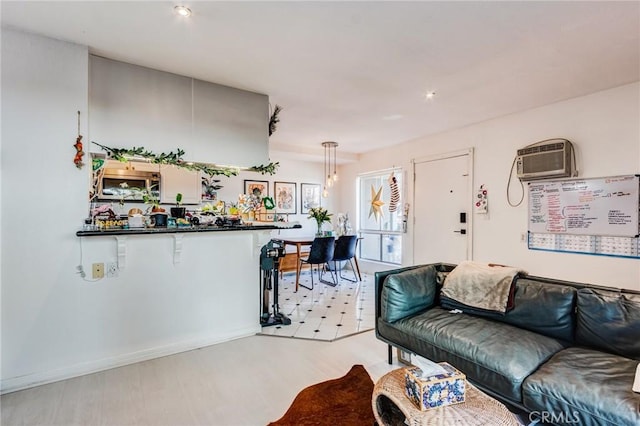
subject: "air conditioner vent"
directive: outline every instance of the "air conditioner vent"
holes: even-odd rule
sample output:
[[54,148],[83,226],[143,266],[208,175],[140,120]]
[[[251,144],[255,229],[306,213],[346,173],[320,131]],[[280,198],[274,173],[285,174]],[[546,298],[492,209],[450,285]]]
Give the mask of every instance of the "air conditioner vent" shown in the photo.
[[518,177],[522,180],[529,180],[568,177],[572,176],[572,164],[573,146],[568,140],[562,139],[554,139],[544,143],[540,143],[517,150],[517,156],[516,160]]
[[536,146],[520,149],[517,151],[519,156],[522,155],[538,153],[539,152],[556,151],[565,150],[565,143],[550,143],[544,145]]

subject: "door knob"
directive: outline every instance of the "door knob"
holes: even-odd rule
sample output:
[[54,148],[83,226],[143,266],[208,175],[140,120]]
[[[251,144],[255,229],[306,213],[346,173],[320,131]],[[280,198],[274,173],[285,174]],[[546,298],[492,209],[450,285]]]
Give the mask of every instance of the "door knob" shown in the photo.
[[466,234],[466,229],[460,229],[462,230],[454,231],[452,232],[463,234],[463,235]]

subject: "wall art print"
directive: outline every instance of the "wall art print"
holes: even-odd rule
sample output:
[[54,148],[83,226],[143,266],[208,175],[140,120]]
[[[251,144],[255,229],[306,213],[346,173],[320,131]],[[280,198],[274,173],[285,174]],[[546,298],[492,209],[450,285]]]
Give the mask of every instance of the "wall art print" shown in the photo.
[[296,197],[296,183],[292,182],[274,182],[274,196],[277,213],[290,214],[297,214]]
[[250,194],[255,195],[261,198],[264,197],[269,196],[269,181],[244,180],[244,194]]
[[306,213],[312,208],[316,208],[321,206],[321,185],[319,184],[301,183],[301,213]]

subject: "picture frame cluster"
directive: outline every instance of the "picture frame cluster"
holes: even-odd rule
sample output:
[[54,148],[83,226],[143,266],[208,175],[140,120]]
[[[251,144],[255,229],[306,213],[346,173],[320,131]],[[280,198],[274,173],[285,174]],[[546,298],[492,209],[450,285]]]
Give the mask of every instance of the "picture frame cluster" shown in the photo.
[[300,183],[300,196],[298,197],[297,182],[291,182],[277,181],[273,182],[273,193],[270,192],[270,186],[268,181],[244,179],[244,193],[256,195],[262,197],[272,197],[274,201],[277,214],[298,214],[298,202],[300,206],[300,214],[305,214],[312,208],[321,207],[321,185],[313,183]]

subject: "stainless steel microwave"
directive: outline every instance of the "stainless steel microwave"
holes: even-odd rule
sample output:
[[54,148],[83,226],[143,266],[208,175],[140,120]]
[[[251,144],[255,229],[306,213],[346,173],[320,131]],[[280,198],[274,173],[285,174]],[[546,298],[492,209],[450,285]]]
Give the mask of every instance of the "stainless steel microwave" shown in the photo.
[[103,174],[99,184],[98,200],[110,200],[141,201],[142,195],[139,190],[149,190],[154,196],[159,197],[160,191],[160,172],[154,172],[142,171],[123,169],[111,169],[107,168]]

